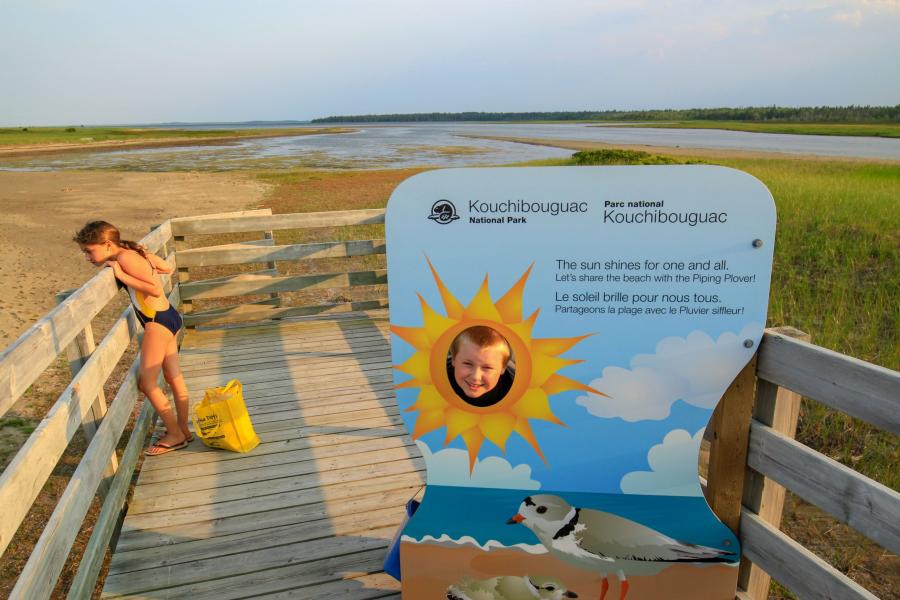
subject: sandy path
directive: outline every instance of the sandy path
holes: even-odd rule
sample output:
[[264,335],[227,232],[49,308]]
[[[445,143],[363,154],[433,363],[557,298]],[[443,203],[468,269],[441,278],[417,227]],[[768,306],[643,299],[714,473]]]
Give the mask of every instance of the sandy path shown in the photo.
[[222,212],[257,206],[267,190],[266,186],[243,176],[231,174],[89,172],[44,172],[40,173],[0,172],[0,239],[3,249],[0,259],[0,351],[55,305],[54,296],[57,291],[79,286],[96,271],[84,259],[70,239],[88,220],[102,219],[116,224],[126,239],[141,239],[151,226],[171,217]]

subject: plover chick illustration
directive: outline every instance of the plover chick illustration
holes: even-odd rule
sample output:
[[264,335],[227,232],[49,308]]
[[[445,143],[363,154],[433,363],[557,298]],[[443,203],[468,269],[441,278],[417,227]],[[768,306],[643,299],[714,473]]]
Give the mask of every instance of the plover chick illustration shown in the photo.
[[447,600],[562,600],[566,598],[578,598],[575,592],[569,591],[555,579],[547,577],[513,576],[499,576],[484,580],[474,580],[468,578],[457,584],[450,586],[447,592]]
[[518,513],[508,520],[508,524],[520,523],[531,529],[550,553],[562,561],[575,567],[600,573],[602,577],[600,600],[605,600],[609,585],[607,575],[615,572],[620,582],[620,600],[624,600],[628,592],[627,575],[653,575],[676,563],[711,563],[734,562],[738,557],[732,552],[678,541],[658,531],[626,518],[598,510],[573,507],[560,496],[542,494],[527,497],[520,505]]

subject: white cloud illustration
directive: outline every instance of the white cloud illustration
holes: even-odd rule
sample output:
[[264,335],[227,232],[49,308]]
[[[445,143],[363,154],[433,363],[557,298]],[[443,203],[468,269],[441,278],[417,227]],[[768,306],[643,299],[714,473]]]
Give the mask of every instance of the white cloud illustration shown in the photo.
[[762,334],[762,326],[748,323],[739,333],[725,332],[715,340],[703,331],[692,331],[686,338],[666,337],[657,344],[655,354],[639,354],[630,361],[631,370],[618,367],[608,367],[589,385],[611,396],[607,397],[590,394],[578,397],[576,402],[595,416],[607,418],[618,417],[631,422],[643,420],[662,420],[669,416],[672,404],[679,399],[694,406],[709,409],[714,407],[738,372],[752,356],[756,347],[745,348],[744,339],[758,340]]
[[468,453],[463,449],[448,448],[433,452],[423,441],[416,441],[425,460],[428,472],[428,483],[435,485],[516,489],[539,489],[542,483],[531,478],[531,465],[521,464],[513,467],[510,462],[500,457],[493,456],[477,460],[470,478]]
[[699,451],[704,429],[703,427],[692,436],[687,430],[677,429],[669,432],[660,444],[654,445],[648,453],[648,461],[651,471],[635,471],[627,474],[621,479],[620,486],[623,492],[629,494],[686,496],[701,496],[702,492],[698,476],[697,465]]

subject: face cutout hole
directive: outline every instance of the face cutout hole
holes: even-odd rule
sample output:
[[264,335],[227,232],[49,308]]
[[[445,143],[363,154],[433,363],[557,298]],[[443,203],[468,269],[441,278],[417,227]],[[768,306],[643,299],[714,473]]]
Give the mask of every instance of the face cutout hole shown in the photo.
[[471,406],[484,408],[492,406],[502,401],[512,386],[515,375],[514,359],[508,341],[496,330],[487,326],[475,326],[466,329],[456,336],[450,346],[447,367],[447,374],[452,388],[459,398]]

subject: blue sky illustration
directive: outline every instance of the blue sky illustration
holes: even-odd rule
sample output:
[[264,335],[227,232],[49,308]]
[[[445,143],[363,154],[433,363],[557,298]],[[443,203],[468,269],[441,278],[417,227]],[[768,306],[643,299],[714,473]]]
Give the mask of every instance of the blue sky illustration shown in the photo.
[[[688,441],[709,421],[714,403],[707,393],[718,377],[724,388],[755,350],[744,346],[745,339],[758,343],[766,317],[775,217],[771,196],[761,183],[740,171],[710,166],[523,168],[447,170],[421,174],[401,184],[390,201],[387,216],[389,295],[392,324],[420,327],[422,320],[417,293],[442,315],[444,307],[424,257],[428,255],[445,284],[465,306],[474,295],[487,273],[492,299],[497,301],[534,262],[524,295],[524,314],[541,309],[533,334],[536,338],[595,334],[562,355],[585,362],[564,368],[560,373],[617,397],[614,403],[573,391],[551,396],[551,408],[567,427],[536,420],[530,421],[547,460],[546,465],[517,433],[510,436],[505,454],[486,440],[478,458],[496,457],[509,462],[509,469],[528,464],[522,487],[620,494],[623,477],[632,472],[649,471],[648,453],[675,430],[685,430],[679,439]],[[727,261],[727,272],[737,276],[757,275],[751,283],[598,282],[558,282],[559,260],[576,261]],[[743,315],[583,315],[555,312],[557,293],[597,291],[633,294],[719,294],[719,302],[701,306],[744,307]],[[727,213],[727,222],[698,225],[605,222],[605,202],[664,201],[665,212]],[[523,200],[533,203],[586,202],[588,211],[576,214],[529,214],[526,224],[482,224],[469,222],[469,201],[497,203],[508,200]],[[427,219],[434,201],[452,200],[460,218],[444,226]],[[462,460],[464,445],[458,438],[449,445],[458,461],[443,460],[440,470],[459,469],[452,477],[465,479],[468,464]],[[420,439],[435,456],[442,456],[443,428]],[[413,353],[411,346],[393,336],[393,364],[400,364]],[[418,389],[400,389],[397,400],[403,409],[414,403]],[[403,412],[410,431],[418,412]],[[409,377],[397,371],[397,383]]]

